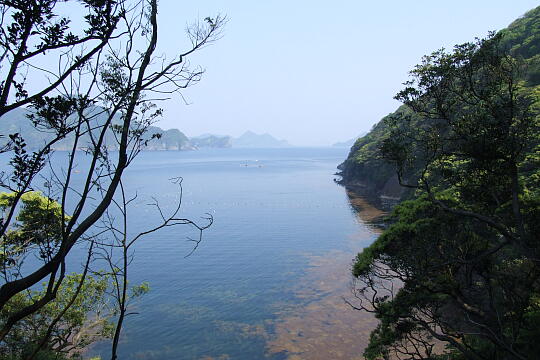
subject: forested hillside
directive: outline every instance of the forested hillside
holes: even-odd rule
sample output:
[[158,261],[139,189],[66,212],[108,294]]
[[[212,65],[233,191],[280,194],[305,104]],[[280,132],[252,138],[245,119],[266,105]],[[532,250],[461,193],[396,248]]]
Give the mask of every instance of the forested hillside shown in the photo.
[[368,359],[536,359],[540,351],[540,266],[540,186],[540,7],[531,11],[504,30],[475,41],[455,46],[451,51],[439,50],[425,57],[410,73],[410,79],[396,96],[404,105],[377,124],[370,133],[356,142],[345,162],[340,166],[345,184],[359,185],[380,195],[391,194],[405,200],[396,206],[389,220],[389,226],[377,240],[357,256],[352,270],[356,280],[352,305],[361,310],[374,312],[380,322],[371,335],[370,344],[363,355]]
[[[394,166],[383,158],[380,150],[383,143],[390,135],[390,124],[405,114],[410,117],[415,116],[406,106],[402,106],[378,122],[369,133],[358,139],[352,147],[346,160],[338,167],[341,171],[343,184],[357,186],[364,188],[370,193],[400,197],[408,197],[412,193],[403,187],[399,187]],[[522,17],[516,20],[500,33],[502,35],[500,47],[521,61],[520,78],[525,81],[527,87],[537,87],[540,83],[540,7],[530,11]],[[418,174],[408,174],[416,178]],[[420,120],[417,116],[415,123]]]

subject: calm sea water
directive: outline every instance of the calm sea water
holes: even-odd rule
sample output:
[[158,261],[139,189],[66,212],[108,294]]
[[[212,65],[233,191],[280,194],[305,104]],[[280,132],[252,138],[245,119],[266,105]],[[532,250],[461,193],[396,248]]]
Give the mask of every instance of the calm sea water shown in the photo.
[[[332,285],[299,297],[298,289],[328,273],[338,271],[348,275],[350,262],[355,252],[372,242],[377,234],[352,211],[345,189],[333,183],[336,166],[346,157],[347,149],[292,148],[288,149],[226,149],[185,152],[143,152],[128,170],[125,177],[127,193],[139,195],[129,211],[130,233],[137,233],[158,222],[157,209],[147,205],[153,197],[160,202],[165,212],[170,211],[179,198],[178,188],[168,179],[183,176],[182,216],[204,223],[205,212],[214,216],[214,224],[204,232],[203,241],[194,253],[185,259],[193,245],[186,239],[197,235],[191,227],[183,226],[165,229],[144,238],[137,244],[130,272],[131,283],[149,282],[151,291],[132,305],[131,311],[138,313],[126,319],[119,355],[121,359],[286,359],[293,351],[284,346],[272,351],[269,346],[278,335],[275,327],[285,324],[284,316],[294,317],[296,311],[310,305],[333,290]],[[307,276],[318,264],[313,263],[314,256],[331,264],[336,253],[345,254],[346,261],[319,271],[323,275]],[[105,359],[109,357],[109,344],[101,343],[92,347],[87,356],[100,354]],[[294,343],[302,342],[300,331]]]

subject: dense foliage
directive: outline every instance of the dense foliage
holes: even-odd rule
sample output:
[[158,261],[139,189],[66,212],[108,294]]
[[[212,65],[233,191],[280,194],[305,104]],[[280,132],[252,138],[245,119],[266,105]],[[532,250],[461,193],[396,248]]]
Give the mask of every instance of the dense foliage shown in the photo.
[[[7,231],[2,242],[2,248],[0,251],[0,258],[2,265],[2,272],[5,277],[9,271],[13,271],[17,273],[19,269],[12,269],[13,266],[22,265],[20,259],[25,257],[31,252],[36,249],[40,259],[50,259],[53,253],[56,249],[61,239],[62,223],[62,214],[60,205],[56,202],[48,198],[43,196],[38,192],[28,192],[21,196],[21,206],[12,228]],[[0,193],[0,212],[5,213],[7,209],[13,206],[13,202],[16,196],[16,193]],[[66,216],[63,224],[70,219]]]
[[[106,293],[109,288],[108,278],[103,276],[95,277],[89,276],[84,279],[82,274],[73,274],[68,276],[60,287],[55,301],[49,303],[39,311],[19,322],[6,338],[0,347],[0,355],[2,359],[25,359],[33,355],[37,359],[72,359],[81,358],[81,353],[89,344],[112,336],[113,324],[109,322],[109,311]],[[39,291],[35,290],[24,294],[17,294],[0,314],[0,319],[4,319],[9,313],[27,306],[43,296],[44,290]]]
[[[420,117],[411,112],[406,106],[402,106],[375,125],[371,131],[363,137],[359,138],[351,149],[348,157],[339,167],[343,178],[342,183],[346,185],[360,185],[377,194],[386,194],[398,196],[403,199],[412,197],[412,193],[403,189],[396,189],[390,185],[396,182],[396,174],[392,165],[385,160],[380,150],[385,139],[390,136],[390,127],[405,114],[409,117],[412,126],[419,126]],[[538,48],[540,43],[540,7],[532,10],[500,32],[502,36],[500,47],[522,63],[521,79],[526,82],[527,87],[534,88],[540,84],[540,52]],[[409,182],[414,181],[420,174],[414,173],[404,174]]]
[[[12,330],[0,344],[0,358],[5,359],[19,359],[28,358],[45,359],[50,358],[60,359],[77,357],[84,348],[93,342],[110,336],[113,328],[109,321],[111,310],[107,304],[108,300],[107,292],[111,290],[108,277],[101,274],[97,276],[88,276],[86,271],[82,274],[71,274],[61,283],[51,284],[55,289],[55,301],[48,303],[39,310],[31,314],[14,325]],[[3,275],[19,272],[22,260],[32,254],[38,254],[40,261],[47,261],[57,249],[61,239],[62,228],[71,217],[63,218],[61,204],[37,192],[28,192],[21,196],[20,208],[16,220],[4,236],[0,253]],[[45,295],[47,287],[45,282],[40,290],[36,288],[18,294],[12,298],[0,312],[0,322],[7,322],[10,314],[31,306]],[[17,193],[0,193],[0,212],[5,213],[7,208],[12,206]]]
[[386,162],[375,182],[381,182],[391,165],[401,185],[409,189],[408,200],[397,206],[392,214],[390,227],[369,247],[359,254],[353,268],[356,284],[357,308],[373,312],[381,321],[372,335],[365,356],[369,359],[397,358],[404,359],[533,359],[538,353],[540,306],[540,240],[539,236],[540,200],[538,185],[540,173],[540,95],[537,77],[539,32],[537,27],[540,11],[539,7],[498,34],[490,34],[486,39],[455,46],[451,52],[439,50],[424,58],[411,72],[411,79],[397,96],[405,105],[378,125],[371,134],[357,141],[344,167],[350,170]]

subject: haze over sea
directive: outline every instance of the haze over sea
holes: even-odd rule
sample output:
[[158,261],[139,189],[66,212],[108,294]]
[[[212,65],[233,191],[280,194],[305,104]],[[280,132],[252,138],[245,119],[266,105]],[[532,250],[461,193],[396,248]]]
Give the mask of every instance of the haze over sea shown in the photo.
[[[186,226],[164,229],[141,240],[136,247],[129,275],[133,285],[148,280],[151,290],[130,308],[135,314],[128,317],[120,348],[119,359],[294,359],[295,354],[309,359],[339,358],[350,359],[361,354],[360,349],[373,325],[372,320],[345,305],[342,296],[349,297],[350,263],[356,252],[374,241],[377,230],[359,217],[351,205],[345,189],[333,182],[336,166],[345,158],[347,149],[323,148],[290,148],[286,149],[226,149],[183,152],[142,152],[126,173],[125,182],[128,194],[137,193],[138,197],[129,211],[130,233],[137,233],[158,222],[158,212],[149,205],[153,196],[163,207],[164,212],[170,211],[178,199],[178,187],[168,180],[174,177],[183,176],[182,216],[204,223],[205,212],[213,215],[214,223],[204,234],[203,241],[194,253],[185,259],[194,244],[186,239],[197,235],[193,229]],[[108,345],[104,343],[93,346],[86,355],[108,355]],[[368,211],[367,218],[380,214]]]

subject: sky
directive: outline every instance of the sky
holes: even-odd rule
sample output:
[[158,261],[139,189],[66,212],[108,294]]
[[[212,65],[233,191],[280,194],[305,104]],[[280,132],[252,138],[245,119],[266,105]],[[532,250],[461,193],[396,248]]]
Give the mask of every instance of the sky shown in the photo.
[[178,128],[190,137],[206,133],[237,136],[248,130],[258,133],[267,133],[298,146],[324,146],[347,140],[367,131],[384,116],[395,110],[401,104],[392,98],[400,90],[409,70],[425,55],[442,47],[446,48],[484,36],[491,30],[500,30],[529,10],[539,5],[537,1],[523,0],[467,0],[437,1],[433,0],[319,1],[269,0],[265,1],[205,0],[189,1],[161,0],[159,4],[159,52],[173,55],[186,47],[184,32],[187,25],[195,20],[218,14],[226,15],[228,19],[222,39],[192,56],[190,63],[206,69],[203,80],[183,92],[187,105],[179,96],[159,105],[165,109],[165,115],[158,125],[164,128]]

